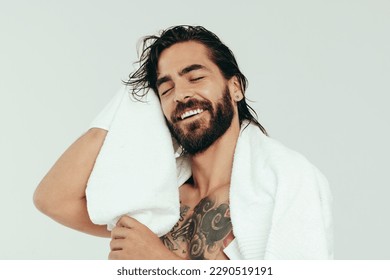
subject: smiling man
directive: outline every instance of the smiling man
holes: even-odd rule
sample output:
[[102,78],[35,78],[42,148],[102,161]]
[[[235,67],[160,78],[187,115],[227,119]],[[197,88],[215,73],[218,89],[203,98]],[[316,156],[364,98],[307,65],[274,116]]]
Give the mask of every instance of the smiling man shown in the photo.
[[94,225],[90,220],[86,208],[85,189],[87,181],[106,134],[105,130],[95,128],[90,130],[73,144],[61,157],[41,182],[35,194],[35,203],[40,210],[67,226],[95,235],[112,237],[109,259],[248,259],[252,258],[271,259],[323,259],[332,258],[332,224],[330,207],[331,199],[326,180],[318,170],[302,156],[268,137],[264,128],[255,118],[245,99],[246,79],[240,70],[232,52],[216,35],[200,26],[175,26],[162,32],[160,36],[145,37],[140,62],[140,68],[129,76],[127,83],[136,97],[144,89],[151,89],[158,95],[168,128],[190,160],[192,175],[180,188],[180,219],[169,233],[159,238],[146,227],[134,219],[126,216],[122,217],[111,233],[103,226]]

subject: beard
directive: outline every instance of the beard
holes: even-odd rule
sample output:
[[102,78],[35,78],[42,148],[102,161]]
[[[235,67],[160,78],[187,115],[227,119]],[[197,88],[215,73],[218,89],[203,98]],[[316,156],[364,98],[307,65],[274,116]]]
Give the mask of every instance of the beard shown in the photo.
[[[172,135],[188,154],[193,155],[198,154],[206,150],[218,139],[224,134],[231,125],[234,114],[234,110],[230,93],[229,88],[226,86],[223,96],[216,105],[215,110],[209,100],[203,100],[191,99],[185,103],[179,103],[167,122],[168,127]],[[189,110],[197,108],[204,110],[203,113],[209,113],[210,117],[209,121],[202,118],[191,121],[187,124],[183,125],[180,124],[181,120],[180,116],[185,110]]]

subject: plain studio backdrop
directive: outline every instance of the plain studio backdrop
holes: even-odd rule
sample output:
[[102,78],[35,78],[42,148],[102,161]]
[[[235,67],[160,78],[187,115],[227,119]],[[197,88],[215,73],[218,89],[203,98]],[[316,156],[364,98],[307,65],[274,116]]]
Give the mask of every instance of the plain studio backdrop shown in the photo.
[[179,24],[202,25],[214,32],[232,49],[243,72],[249,80],[247,95],[258,113],[260,121],[267,129],[272,137],[303,154],[328,177],[334,197],[335,259],[390,259],[390,221],[389,146],[390,42],[390,1],[365,0],[229,1],[74,1],[0,1],[0,86],[1,142],[0,149],[1,179],[0,202],[1,223],[0,240],[0,259],[106,259],[109,252],[109,239],[94,237],[67,228],[53,221],[36,210],[32,201],[33,192],[44,175],[67,147],[86,130],[89,124],[120,87],[121,83],[134,68],[132,63],[137,59],[137,42],[142,36],[156,33],[163,28]]

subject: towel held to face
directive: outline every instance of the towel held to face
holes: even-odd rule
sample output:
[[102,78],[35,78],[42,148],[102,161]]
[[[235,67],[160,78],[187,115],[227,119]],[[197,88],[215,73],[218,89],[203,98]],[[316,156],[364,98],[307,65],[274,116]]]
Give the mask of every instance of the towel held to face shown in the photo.
[[168,232],[179,219],[179,200],[178,185],[183,183],[178,181],[174,151],[171,136],[164,119],[157,96],[153,94],[148,94],[146,99],[141,102],[133,99],[125,86],[114,97],[92,123],[90,127],[101,128],[109,131],[97,158],[88,182],[86,191],[88,212],[92,221],[96,224],[107,224],[110,231],[120,217],[127,214],[146,225],[155,233],[160,236]]

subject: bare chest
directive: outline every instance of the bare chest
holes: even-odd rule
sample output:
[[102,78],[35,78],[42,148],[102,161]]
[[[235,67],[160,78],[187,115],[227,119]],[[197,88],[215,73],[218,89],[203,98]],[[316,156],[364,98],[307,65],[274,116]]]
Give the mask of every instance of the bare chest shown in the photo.
[[187,259],[227,259],[226,255],[223,253],[223,249],[233,240],[232,226],[230,216],[229,204],[227,200],[218,200],[214,197],[204,197],[194,208],[181,202],[180,216],[179,220],[169,233],[161,238],[165,246],[180,257]]

